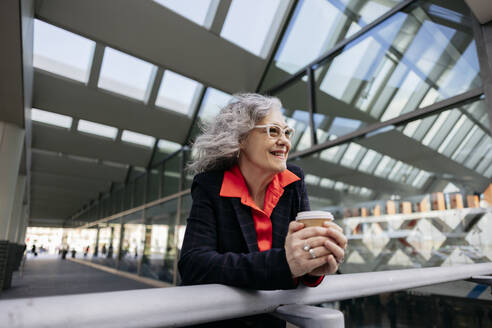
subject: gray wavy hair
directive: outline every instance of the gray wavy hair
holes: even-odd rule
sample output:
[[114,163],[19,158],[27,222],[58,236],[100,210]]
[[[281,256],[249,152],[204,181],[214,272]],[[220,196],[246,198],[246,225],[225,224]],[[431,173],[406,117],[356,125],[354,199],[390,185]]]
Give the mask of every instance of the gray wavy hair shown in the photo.
[[202,135],[197,137],[192,147],[193,160],[186,166],[190,174],[195,174],[216,169],[228,169],[237,163],[241,143],[247,136],[250,130],[260,121],[273,109],[281,109],[281,101],[277,98],[251,93],[240,93],[234,95],[231,101],[222,109],[212,122],[202,125]]

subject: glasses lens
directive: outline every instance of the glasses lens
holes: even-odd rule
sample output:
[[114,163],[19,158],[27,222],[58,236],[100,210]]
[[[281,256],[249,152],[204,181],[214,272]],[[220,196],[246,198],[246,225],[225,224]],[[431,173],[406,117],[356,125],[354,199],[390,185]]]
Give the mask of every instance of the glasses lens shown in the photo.
[[294,130],[291,128],[286,128],[284,132],[286,137],[286,138],[290,140],[292,137],[294,133]]
[[276,138],[280,136],[281,135],[281,131],[280,127],[274,126],[273,125],[268,127],[268,133],[270,137]]

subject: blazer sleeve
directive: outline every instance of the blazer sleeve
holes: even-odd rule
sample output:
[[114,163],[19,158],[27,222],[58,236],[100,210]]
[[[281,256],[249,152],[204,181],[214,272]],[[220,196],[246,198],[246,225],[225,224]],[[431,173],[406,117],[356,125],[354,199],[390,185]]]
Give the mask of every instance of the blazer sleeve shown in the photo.
[[[310,211],[310,205],[306,187],[304,180],[304,173],[302,169],[298,168],[299,172],[297,173],[301,179],[300,184],[299,190],[300,198],[300,211]],[[323,280],[325,276],[312,276],[308,274],[300,277],[300,281],[305,285],[311,287],[315,287],[319,285]]]
[[290,289],[296,287],[287,262],[284,248],[276,248],[261,252],[241,253],[227,252],[222,254],[217,251],[218,237],[226,238],[226,236],[217,236],[217,210],[210,191],[194,181],[192,188],[192,195],[193,201],[188,221],[180,258],[178,265],[183,285],[206,284],[215,283],[260,290]]

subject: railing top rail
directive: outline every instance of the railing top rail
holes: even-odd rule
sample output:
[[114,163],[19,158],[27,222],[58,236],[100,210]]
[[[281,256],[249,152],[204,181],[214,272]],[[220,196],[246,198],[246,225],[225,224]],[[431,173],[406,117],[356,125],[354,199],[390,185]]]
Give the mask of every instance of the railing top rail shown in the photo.
[[469,279],[474,276],[492,274],[492,263],[484,263],[461,266],[399,270],[326,276],[321,285],[315,288],[300,287],[294,290],[264,291],[247,290],[220,285],[206,285],[99,293],[6,300],[0,302],[0,323],[10,327],[69,327],[73,328],[93,326],[102,327],[174,327],[270,312],[274,311],[279,305],[292,304],[318,304],[324,302],[354,298],[457,280]]
[[484,213],[488,212],[492,212],[492,207],[485,208],[466,208],[460,209],[438,210],[431,211],[425,212],[419,212],[404,214],[390,214],[377,216],[363,217],[353,217],[345,218],[340,221],[345,222],[352,222],[356,221],[359,223],[373,223],[393,221],[397,221],[415,219],[433,218],[440,217],[448,215],[456,215],[460,216],[463,215]]

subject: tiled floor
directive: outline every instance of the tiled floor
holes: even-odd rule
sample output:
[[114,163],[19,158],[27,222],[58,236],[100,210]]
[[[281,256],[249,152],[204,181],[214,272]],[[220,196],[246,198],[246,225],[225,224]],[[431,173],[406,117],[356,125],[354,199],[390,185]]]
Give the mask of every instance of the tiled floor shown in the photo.
[[19,271],[14,273],[11,288],[0,292],[0,299],[9,299],[31,297],[61,295],[125,290],[149,288],[153,287],[134,280],[119,276],[84,265],[65,260],[61,260],[58,256],[41,254],[36,257],[29,254],[25,262],[23,272]]

